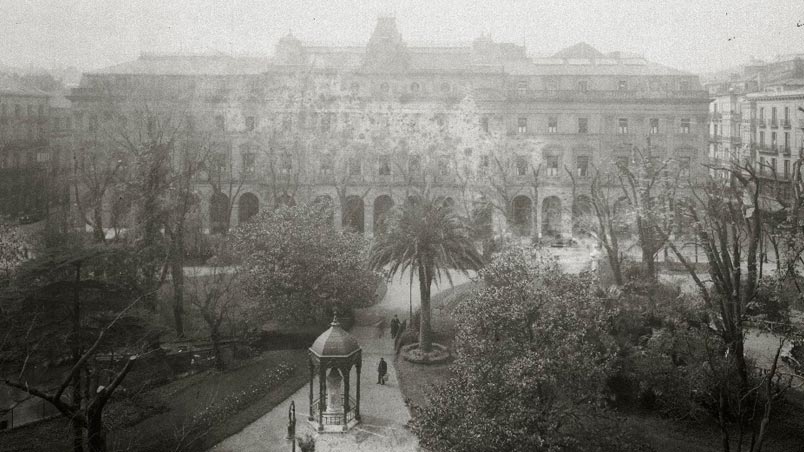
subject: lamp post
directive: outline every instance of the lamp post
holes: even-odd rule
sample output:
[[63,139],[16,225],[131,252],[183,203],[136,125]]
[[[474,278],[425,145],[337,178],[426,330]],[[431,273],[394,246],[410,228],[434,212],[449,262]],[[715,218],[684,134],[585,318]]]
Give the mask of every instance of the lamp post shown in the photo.
[[295,431],[296,420],[295,409],[295,402],[291,401],[289,408],[288,415],[288,424],[287,431],[288,429],[287,437],[291,442],[291,451],[295,452],[296,448]]

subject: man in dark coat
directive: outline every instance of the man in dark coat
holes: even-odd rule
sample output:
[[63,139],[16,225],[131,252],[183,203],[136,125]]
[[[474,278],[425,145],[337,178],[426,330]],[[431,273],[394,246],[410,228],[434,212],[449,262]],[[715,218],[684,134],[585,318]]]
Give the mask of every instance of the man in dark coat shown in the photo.
[[384,386],[385,376],[387,372],[387,364],[384,359],[385,358],[381,358],[378,365],[378,379],[377,384],[383,384]]
[[392,338],[396,338],[399,332],[400,322],[396,314],[391,322],[391,332]]

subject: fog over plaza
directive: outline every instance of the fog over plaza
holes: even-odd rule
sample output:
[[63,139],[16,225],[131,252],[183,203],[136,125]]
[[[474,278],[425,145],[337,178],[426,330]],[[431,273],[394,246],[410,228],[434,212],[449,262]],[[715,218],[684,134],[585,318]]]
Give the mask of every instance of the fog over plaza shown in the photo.
[[4,31],[0,46],[0,64],[21,67],[32,65],[41,67],[74,66],[83,72],[135,59],[142,52],[216,52],[270,55],[276,42],[290,30],[304,42],[363,45],[378,16],[394,15],[408,44],[430,43],[443,44],[465,43],[485,33],[499,42],[524,43],[531,55],[548,55],[578,42],[586,42],[604,52],[619,50],[643,54],[647,59],[700,74],[725,69],[745,62],[751,57],[765,59],[797,51],[804,40],[804,3],[794,0],[633,1],[504,1],[466,2],[453,0],[377,1],[337,0],[325,2],[289,0],[260,1],[252,0],[215,1],[197,0],[166,2],[158,0],[67,0],[1,1],[0,28]]

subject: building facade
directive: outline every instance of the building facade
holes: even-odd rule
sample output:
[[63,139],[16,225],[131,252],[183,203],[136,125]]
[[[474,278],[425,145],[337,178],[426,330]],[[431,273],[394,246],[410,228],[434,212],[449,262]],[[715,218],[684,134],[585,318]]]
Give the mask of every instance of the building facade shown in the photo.
[[46,93],[15,84],[8,80],[0,80],[0,216],[2,221],[16,220],[20,216],[39,216],[46,210],[48,191],[39,189],[47,184],[51,155],[48,145],[49,130],[48,117],[50,113],[49,104],[49,97]]
[[133,127],[131,118],[147,110],[169,115],[180,129],[199,136],[199,130],[213,155],[196,184],[204,230],[217,232],[247,219],[259,210],[281,203],[325,200],[332,203],[335,223],[371,235],[384,211],[426,185],[468,213],[479,204],[494,207],[496,220],[522,235],[567,236],[573,233],[574,217],[588,201],[589,183],[594,172],[631,157],[635,149],[669,159],[685,171],[694,170],[706,159],[708,96],[695,76],[647,61],[638,55],[616,52],[605,54],[582,42],[546,58],[530,58],[524,47],[480,37],[468,46],[436,47],[407,46],[392,18],[380,18],[366,47],[308,46],[289,34],[278,41],[273,58],[196,55],[144,55],[134,61],[86,74],[71,96],[77,148],[88,147],[101,129]]

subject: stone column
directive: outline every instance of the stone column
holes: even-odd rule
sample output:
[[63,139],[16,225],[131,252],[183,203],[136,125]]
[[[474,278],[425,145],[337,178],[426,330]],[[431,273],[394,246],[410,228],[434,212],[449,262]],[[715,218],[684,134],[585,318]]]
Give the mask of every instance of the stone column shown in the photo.
[[324,428],[323,421],[323,415],[326,402],[326,398],[325,400],[327,390],[326,387],[326,366],[322,361],[319,365],[319,423],[318,430],[322,432]]
[[360,421],[360,407],[361,395],[360,391],[361,375],[361,363],[356,366],[356,396],[355,417],[356,421]]
[[311,359],[309,365],[310,376],[309,379],[309,414],[308,421],[314,421],[313,403],[314,399],[313,398],[313,392],[314,374],[315,368]]
[[351,408],[349,399],[350,393],[350,379],[351,365],[345,369],[343,377],[343,393],[344,397],[343,402],[343,427],[345,432],[348,428],[348,419],[347,415]]

